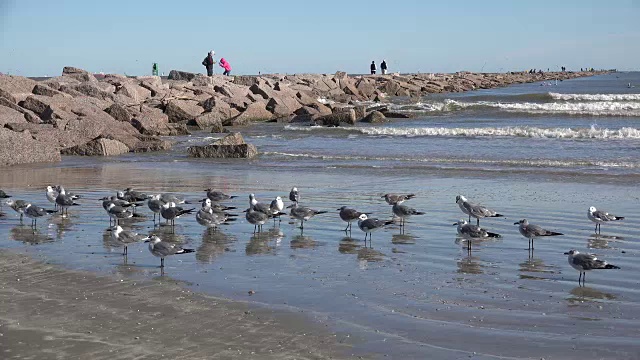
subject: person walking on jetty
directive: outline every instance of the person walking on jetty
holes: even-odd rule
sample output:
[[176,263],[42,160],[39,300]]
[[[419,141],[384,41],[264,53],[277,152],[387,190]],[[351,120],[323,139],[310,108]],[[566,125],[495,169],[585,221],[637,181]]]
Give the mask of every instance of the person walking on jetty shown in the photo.
[[383,75],[386,74],[387,74],[387,65],[386,60],[383,60],[380,65],[381,71]]
[[376,74],[376,66],[375,61],[372,61],[370,68],[372,76],[374,74]]
[[219,65],[225,70],[223,74],[223,75],[228,76],[229,76],[232,69],[230,65],[226,59],[221,57]]
[[212,49],[205,58],[202,63],[206,68],[207,72],[207,76],[212,76],[213,74],[215,62],[214,57],[215,53]]

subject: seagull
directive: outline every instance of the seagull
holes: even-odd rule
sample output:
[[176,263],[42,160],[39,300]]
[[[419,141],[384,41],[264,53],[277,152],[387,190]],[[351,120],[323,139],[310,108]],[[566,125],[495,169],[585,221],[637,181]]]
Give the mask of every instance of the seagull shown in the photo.
[[144,239],[144,241],[149,243],[149,251],[155,256],[161,258],[161,263],[160,267],[164,269],[164,258],[171,255],[189,253],[196,252],[192,249],[184,249],[178,245],[164,242],[156,235],[152,235]]
[[609,264],[603,260],[598,260],[596,256],[592,254],[583,254],[576,250],[571,250],[563,254],[568,255],[568,261],[571,266],[575,269],[580,272],[579,281],[582,279],[583,285],[585,280],[586,275],[586,271],[597,269],[620,269],[620,267],[613,265]]
[[301,231],[304,227],[304,222],[309,220],[316,215],[327,213],[327,211],[320,211],[316,210],[306,207],[302,206],[298,206],[297,202],[291,206],[290,216],[296,219],[301,221]]
[[368,234],[371,241],[371,233],[389,224],[393,224],[392,220],[383,221],[376,218],[368,218],[367,214],[364,213],[359,216],[358,225],[361,230],[365,233],[365,242]]
[[112,197],[105,197],[101,199],[102,201],[102,205],[105,210],[107,210],[110,204],[112,204],[126,208],[129,207],[134,207],[138,206],[137,204],[129,202],[129,201],[121,199],[115,196],[110,196]]
[[213,208],[212,205],[211,200],[207,198],[203,203],[202,207],[196,214],[196,221],[201,225],[210,228],[216,229],[219,225],[225,223],[223,222],[234,220],[229,218],[230,214],[225,213],[221,208]]
[[122,256],[128,256],[128,245],[134,243],[144,240],[145,238],[144,236],[134,232],[133,231],[123,230],[123,228],[118,225],[108,229],[111,233],[111,238],[113,242],[120,245],[124,247]]
[[404,201],[409,200],[415,197],[415,194],[399,194],[389,193],[381,196],[381,198],[384,198],[386,202],[390,205],[394,205],[403,203]]
[[236,196],[228,195],[224,193],[219,191],[215,191],[210,188],[204,191],[208,192],[207,193],[207,198],[211,200],[212,202],[217,203],[215,202],[220,202],[232,199],[238,197]]
[[481,205],[472,203],[467,200],[464,196],[458,195],[456,198],[456,202],[459,206],[463,213],[469,215],[469,223],[471,220],[471,216],[477,219],[477,224],[479,226],[480,218],[491,217],[503,217],[503,215],[499,214],[494,211],[487,208]]
[[405,223],[406,218],[407,218],[413,215],[423,215],[426,213],[417,211],[413,208],[407,206],[400,203],[397,203],[393,205],[392,210],[393,214],[401,219],[401,230],[404,229]]
[[254,225],[254,233],[258,230],[260,233],[262,229],[262,225],[264,225],[269,218],[269,215],[263,212],[255,210],[253,204],[250,203],[249,209],[245,210],[246,214],[245,215],[246,220],[250,223]]
[[286,213],[282,213],[282,210],[284,210],[284,202],[283,202],[281,197],[280,196],[276,196],[276,198],[271,202],[270,207],[270,214],[273,216],[274,220],[274,227],[275,225],[275,219],[277,216],[280,224],[281,221],[281,215],[286,215]]
[[[155,225],[156,215],[157,214],[159,214],[164,204],[165,203],[160,200],[161,194],[157,194],[155,195],[151,195],[147,202],[148,208],[152,211],[154,215],[154,219],[153,220]],[[158,215],[158,219],[159,219],[159,215]]]
[[58,192],[51,186],[47,186],[46,192],[46,196],[47,200],[53,204],[54,204],[55,208],[56,210],[58,206],[58,204],[56,203],[56,199],[58,195]]
[[344,221],[347,222],[347,227],[343,230],[346,232],[351,230],[352,222],[358,220],[361,214],[367,214],[365,213],[359,212],[354,209],[350,208],[347,206],[342,206],[342,207],[338,209],[340,218]]
[[133,203],[136,202],[141,202],[146,200],[150,198],[150,196],[145,193],[134,190],[130,187],[127,187],[122,194],[123,196],[118,195],[118,198],[121,199],[126,200]]
[[453,226],[457,226],[457,233],[462,237],[467,240],[467,247],[470,252],[471,248],[471,240],[482,240],[490,238],[499,238],[502,236],[500,234],[489,232],[482,228],[476,225],[468,224],[467,220],[461,219],[459,221],[453,224]]
[[119,206],[113,203],[110,203],[107,207],[107,213],[109,214],[110,218],[114,219],[115,223],[115,225],[119,225],[119,220],[124,219],[131,218],[133,217],[133,213],[127,210],[125,207]]
[[165,193],[160,195],[160,199],[164,204],[168,203],[183,204],[190,204],[184,198],[184,197],[178,195],[167,193]]
[[32,225],[31,225],[34,229],[37,225],[37,218],[44,216],[48,214],[51,214],[56,212],[56,210],[49,210],[27,203],[25,207],[24,208],[24,215],[25,215],[31,219],[32,219]]
[[80,204],[75,203],[75,199],[79,198],[79,196],[72,194],[67,194],[65,190],[62,186],[58,186],[58,195],[56,198],[56,203],[62,211],[62,216],[65,217],[65,208],[68,216],[68,207],[73,206],[79,206]]
[[26,201],[22,200],[16,200],[10,199],[5,201],[5,204],[9,206],[12,209],[19,214],[20,214],[20,221],[22,224],[24,214],[24,210],[27,206],[28,204]]
[[255,197],[255,194],[252,193],[249,195],[250,203],[255,211],[263,212],[264,213],[271,216],[272,211],[271,210],[270,206],[266,204],[258,202]]
[[[8,195],[5,191],[0,189],[0,199],[6,199],[11,197],[11,195]],[[1,201],[0,203],[0,209],[2,209],[2,207],[3,203]]]
[[295,203],[298,203],[300,199],[299,193],[297,187],[293,187],[290,192],[289,195],[289,200]]
[[161,208],[160,213],[163,218],[167,220],[167,222],[171,221],[171,226],[175,228],[175,219],[185,214],[191,214],[195,210],[194,208],[190,209],[183,209],[182,207],[178,207],[175,202],[169,202],[164,204]]
[[604,211],[598,210],[595,207],[591,206],[588,211],[587,216],[592,222],[596,223],[595,232],[600,233],[601,227],[601,223],[605,222],[623,220],[626,218],[616,216]]
[[564,234],[543,229],[539,226],[535,225],[529,223],[527,219],[523,219],[518,222],[515,222],[514,225],[519,225],[519,231],[525,238],[529,239],[529,249],[532,250],[534,249],[533,242],[536,237],[549,236],[553,236],[564,235]]

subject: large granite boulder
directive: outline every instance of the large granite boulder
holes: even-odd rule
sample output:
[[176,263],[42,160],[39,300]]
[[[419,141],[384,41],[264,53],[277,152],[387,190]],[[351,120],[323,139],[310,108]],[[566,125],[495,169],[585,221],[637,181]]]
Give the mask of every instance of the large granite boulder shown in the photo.
[[136,102],[141,102],[151,97],[152,95],[152,91],[133,82],[125,82],[118,87],[115,93],[126,96],[132,99]]
[[67,155],[94,156],[115,156],[130,152],[130,149],[120,141],[103,138],[95,139],[83,145],[79,145],[74,147],[62,150],[62,154]]
[[189,156],[200,158],[254,158],[258,153],[256,147],[251,144],[247,144],[240,133],[232,133],[223,138],[216,141],[212,144],[203,146],[193,146],[188,149]]
[[143,106],[141,111],[132,114],[131,124],[138,130],[140,134],[154,136],[167,136],[172,135],[173,131],[168,125],[169,121],[168,116],[159,109],[151,108]]
[[119,121],[126,122],[130,122],[131,120],[131,116],[124,106],[123,106],[119,104],[114,104],[109,107],[110,108],[105,109],[105,112],[112,116],[114,119]]
[[336,127],[342,124],[354,125],[356,122],[356,113],[354,109],[347,109],[347,110],[321,116],[316,119],[316,123],[321,125],[326,126]]
[[33,89],[38,82],[25,77],[19,76],[6,75],[2,74],[0,77],[0,95],[6,98],[14,103],[17,103],[25,99],[31,95]]
[[63,68],[62,75],[68,77],[75,79],[81,82],[98,82],[94,75],[85,70],[73,67],[67,66]]
[[27,123],[26,118],[25,120],[24,114],[9,107],[4,106],[0,105],[0,127],[4,126],[7,123]]
[[36,84],[32,90],[33,94],[47,96],[52,97],[56,96],[63,97],[70,97],[69,95],[53,88],[49,86],[41,84]]
[[379,111],[372,111],[364,117],[361,121],[367,123],[382,123],[387,122],[387,119],[383,113]]
[[268,121],[273,119],[273,114],[267,110],[265,104],[260,102],[249,104],[246,109],[238,115],[232,118],[225,120],[224,123],[225,126],[243,126],[248,124],[252,122]]
[[4,106],[10,108],[23,114],[25,119],[31,123],[41,123],[42,121],[38,115],[31,111],[26,109],[19,106],[15,103],[3,97],[0,97],[0,106]]
[[165,114],[168,116],[169,122],[173,123],[193,121],[195,118],[204,112],[203,108],[199,106],[197,101],[187,100],[170,100],[165,109]]
[[21,164],[43,162],[57,162],[61,160],[60,152],[58,148],[50,143],[42,142],[34,139],[31,135],[29,131],[17,132],[4,128],[0,128],[0,166],[7,166]]
[[171,70],[168,76],[169,81],[170,80],[176,80],[189,81],[193,80],[196,76],[198,74],[188,72],[175,70]]

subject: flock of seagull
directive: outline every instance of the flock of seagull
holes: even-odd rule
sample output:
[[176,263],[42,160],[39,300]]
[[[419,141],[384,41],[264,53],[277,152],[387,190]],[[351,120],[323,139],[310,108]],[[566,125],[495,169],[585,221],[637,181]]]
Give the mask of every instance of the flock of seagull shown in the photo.
[[[124,248],[123,255],[127,255],[127,245],[143,241],[149,244],[149,251],[161,260],[160,268],[164,268],[164,260],[166,256],[195,252],[175,244],[163,241],[156,235],[145,236],[122,228],[119,224],[121,220],[143,216],[136,213],[136,208],[146,203],[154,216],[154,224],[162,218],[174,229],[176,219],[195,212],[196,208],[186,209],[181,205],[189,204],[184,197],[167,193],[150,195],[128,188],[123,191],[117,191],[115,196],[102,198],[102,204],[110,219],[109,231],[112,240]],[[300,205],[300,193],[295,186],[289,193],[290,205],[286,207],[280,195],[268,204],[259,202],[253,193],[249,195],[249,208],[244,211],[246,220],[254,226],[254,233],[262,231],[262,226],[271,220],[280,222],[283,214],[300,221],[300,229],[304,232],[304,224],[315,216],[328,212],[313,209]],[[18,213],[22,223],[24,215],[32,220],[31,225],[35,229],[39,218],[58,212],[64,217],[68,216],[68,208],[80,205],[76,202],[81,196],[68,192],[61,186],[48,186],[46,190],[46,198],[55,206],[55,210],[50,210],[34,205],[23,200],[13,200],[10,196],[0,189],[0,199],[6,199],[5,204]],[[490,232],[480,227],[480,219],[502,217],[502,215],[482,205],[471,202],[462,195],[458,195],[455,200],[462,212],[468,216],[468,220],[461,219],[452,225],[457,226],[457,234],[467,242],[467,248],[470,253],[472,241],[501,237],[500,234]],[[215,230],[221,225],[235,220],[237,215],[228,212],[237,208],[222,205],[222,203],[237,197],[207,188],[205,199],[198,201],[203,205],[195,214],[197,223],[209,229]],[[369,213],[361,212],[347,206],[338,209],[340,218],[347,223],[344,232],[351,232],[352,222],[357,222],[358,226],[365,234],[365,243],[373,232],[394,223],[394,220],[385,220],[369,217]],[[583,254],[573,249],[566,253],[570,265],[580,273],[578,281],[583,283],[587,271],[598,269],[619,269],[619,267],[598,259],[593,254]],[[400,231],[403,233],[408,217],[426,214],[402,203],[415,197],[415,194],[386,194],[381,197],[391,206],[394,217],[400,219]],[[513,224],[519,226],[519,233],[529,240],[529,251],[534,249],[534,238],[563,235],[562,233],[551,231],[530,223],[525,218]],[[590,206],[587,215],[588,219],[595,223],[595,232],[600,233],[602,224],[625,219]],[[476,225],[470,224],[472,217],[476,219]],[[0,210],[0,217],[6,216]],[[288,215],[285,210],[289,209]]]

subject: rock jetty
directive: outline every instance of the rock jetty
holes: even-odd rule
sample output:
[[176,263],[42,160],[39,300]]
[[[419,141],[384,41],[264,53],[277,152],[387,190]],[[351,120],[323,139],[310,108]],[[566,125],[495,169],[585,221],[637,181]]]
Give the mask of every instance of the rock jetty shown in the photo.
[[[60,76],[38,81],[18,76],[0,75],[0,167],[23,163],[59,161],[61,155],[111,156],[131,152],[168,150],[173,144],[161,137],[188,134],[190,129],[226,132],[225,127],[237,127],[265,121],[290,122],[309,122],[327,126],[352,125],[359,121],[378,123],[407,115],[389,112],[384,103],[395,97],[418,97],[433,93],[456,92],[499,87],[518,83],[559,80],[595,75],[602,72],[574,73],[569,72],[536,74],[522,73],[505,73],[497,74],[461,72],[453,74],[408,74],[350,76],[343,72],[332,74],[314,74],[247,76],[229,77],[218,75],[212,77],[180,71],[171,71],[168,81],[156,76],[129,77],[115,74],[107,74],[99,80],[89,72],[73,67],[65,67]],[[218,156],[235,156],[240,153],[228,149],[208,152]],[[247,146],[244,155],[253,156],[253,149]],[[381,106],[371,106],[371,102],[380,102]],[[248,144],[236,144],[238,149]]]

